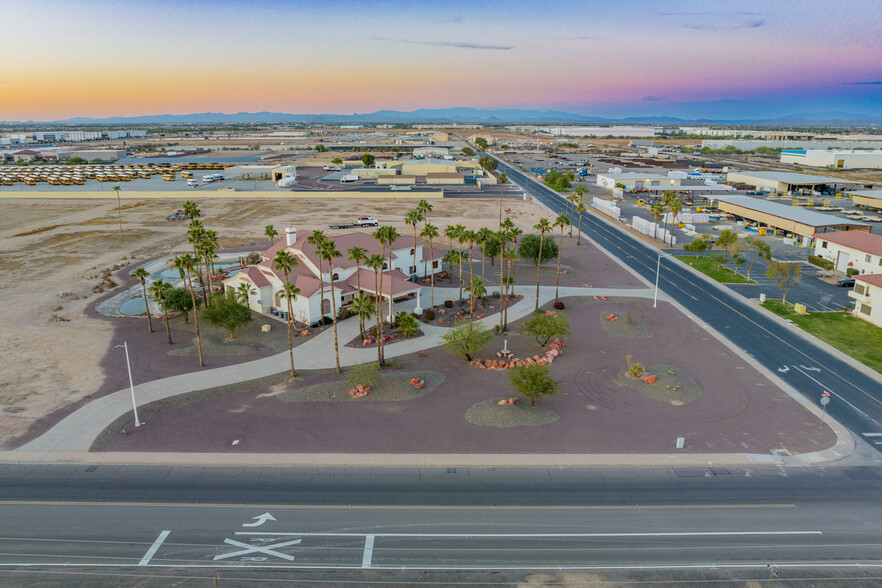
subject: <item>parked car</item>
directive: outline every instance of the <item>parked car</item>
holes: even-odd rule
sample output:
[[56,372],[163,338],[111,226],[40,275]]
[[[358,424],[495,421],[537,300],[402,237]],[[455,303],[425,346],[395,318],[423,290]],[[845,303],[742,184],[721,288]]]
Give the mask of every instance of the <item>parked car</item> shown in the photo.
[[838,280],[837,285],[840,287],[854,287],[855,283],[855,279],[853,278],[843,278]]

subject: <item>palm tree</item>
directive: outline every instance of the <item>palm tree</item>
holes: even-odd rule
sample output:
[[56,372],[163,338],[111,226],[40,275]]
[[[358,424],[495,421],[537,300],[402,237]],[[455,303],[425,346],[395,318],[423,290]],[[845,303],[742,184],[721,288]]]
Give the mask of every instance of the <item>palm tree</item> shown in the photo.
[[[663,203],[659,200],[654,200],[650,206],[650,212],[653,217],[657,227],[658,220],[665,212],[665,208]],[[656,231],[656,235],[653,236],[657,239],[657,228]]]
[[119,230],[122,234],[121,213],[121,207],[120,194],[121,186],[118,185],[113,187],[114,192],[115,191],[118,202],[118,212]]
[[542,249],[544,238],[544,233],[553,229],[547,218],[540,218],[539,222],[533,228],[540,231],[539,249],[536,264],[537,262],[537,278],[536,293],[535,310],[538,310],[539,304],[539,294],[541,270],[540,271],[542,256]]
[[[205,233],[205,229],[201,222],[197,219],[192,219],[188,227],[187,236],[187,240],[193,247],[193,254],[195,258],[200,258],[199,248]],[[205,282],[201,270],[198,273],[199,282],[203,293],[205,292]]]
[[[428,241],[430,250],[430,263],[434,264],[434,259],[433,240],[439,236],[438,228],[430,223],[426,223],[423,230],[421,231],[420,236]],[[430,299],[431,307],[434,308],[434,266],[430,270],[430,292],[431,294]]]
[[167,333],[168,344],[171,345],[173,344],[170,332],[169,321],[166,300],[166,292],[171,288],[171,284],[164,282],[161,278],[152,283],[149,291],[152,299],[162,308],[164,321]]
[[454,250],[453,242],[457,237],[458,227],[457,225],[449,225],[445,227],[444,234],[449,240],[449,250]]
[[[505,278],[505,286],[510,295],[514,295],[515,278],[513,272],[514,261],[516,261],[520,257],[516,250],[513,246],[505,251],[506,262],[508,266],[508,274]],[[504,308],[504,315],[503,332],[507,332],[508,320],[508,304]]]
[[366,339],[365,321],[370,319],[373,315],[375,311],[375,303],[365,294],[358,294],[353,299],[350,307],[354,313],[358,314],[360,332],[362,339]]
[[473,275],[472,258],[472,253],[474,246],[478,241],[478,236],[476,232],[471,230],[463,231],[463,237],[464,241],[468,246],[468,256],[469,270],[470,280]]
[[272,247],[273,239],[279,235],[278,231],[273,228],[275,227],[271,224],[265,226],[264,236],[268,236],[270,243],[270,247]]
[[413,256],[412,254],[413,261],[412,266],[414,270],[412,274],[415,280],[418,274],[416,264],[416,252],[417,242],[416,225],[424,219],[418,208],[408,212],[404,218],[404,223],[412,225],[414,239],[413,246]]
[[582,220],[583,214],[588,210],[583,202],[579,202],[577,206],[577,210],[579,214],[579,220],[577,242],[578,247],[581,245],[582,228]]
[[318,253],[322,244],[327,238],[321,230],[314,230],[312,234],[307,238],[307,242],[315,247],[319,263],[320,300],[321,324],[323,327],[325,318],[324,305],[324,283],[322,267],[322,256]]
[[[676,219],[680,212],[682,212],[683,206],[683,202],[680,198],[676,197],[672,198],[668,204],[668,208],[672,215],[672,222]],[[671,246],[673,246],[673,227],[672,225],[671,238]]]
[[[204,230],[199,241],[198,248],[204,262],[205,271],[207,279],[208,287],[204,292],[206,306],[210,306],[210,296],[212,292],[211,276],[215,274],[215,270],[213,261],[219,257],[215,253],[219,247],[218,234],[213,230]],[[199,267],[199,258],[197,258],[197,270]]]
[[368,251],[358,246],[354,246],[347,250],[349,261],[355,261],[356,265],[357,290],[359,294],[361,293],[360,280],[360,264],[366,260],[367,258]]
[[433,205],[426,200],[425,199],[421,199],[416,206],[416,210],[418,210],[422,216],[422,219],[428,224],[428,213],[433,210]]
[[201,212],[196,203],[191,200],[187,200],[182,207],[182,211],[185,217],[191,220],[201,217]]
[[469,292],[470,300],[470,310],[469,321],[473,322],[474,311],[477,301],[482,300],[486,295],[487,291],[482,278],[472,275],[469,286],[465,289]]
[[242,282],[236,289],[236,294],[240,299],[245,306],[250,307],[250,296],[258,294],[257,292],[252,286],[252,285],[246,282]]
[[560,268],[563,245],[563,234],[565,226],[571,226],[571,223],[567,215],[560,213],[553,224],[560,227],[560,241],[558,254],[556,282],[555,297],[555,301],[559,300],[559,284]]
[[130,277],[137,279],[142,285],[143,294],[148,322],[148,333],[153,333],[148,297],[147,298],[146,280],[150,274],[143,267],[139,267],[130,274]]
[[170,266],[180,272],[181,278],[185,280],[185,284],[191,294],[193,309],[194,325],[197,342],[197,348],[199,360],[199,366],[204,368],[204,363],[201,343],[201,339],[198,321],[197,305],[194,288],[192,282],[192,271],[198,262],[196,257],[188,253],[176,256],[168,262]]
[[373,269],[375,276],[376,307],[377,321],[377,341],[378,363],[383,366],[382,343],[382,277],[382,269],[385,264],[385,260],[383,256],[379,254],[373,254],[367,260],[366,265]]
[[664,223],[663,242],[667,243],[667,236],[666,238],[667,231],[668,215],[666,214],[670,211],[672,202],[676,197],[675,193],[671,190],[665,190],[663,193],[662,204],[663,202],[664,218]]
[[504,186],[508,181],[507,174],[502,172],[497,179],[497,182],[500,186],[499,212],[499,224],[501,228],[502,220],[503,198],[504,190]]
[[459,272],[459,298],[460,306],[463,306],[464,302],[462,293],[464,285],[463,276],[463,262],[467,255],[463,249],[464,244],[467,240],[467,231],[463,225],[459,224],[456,227],[457,240],[459,244],[458,255],[457,259]]
[[578,204],[582,204],[583,197],[586,192],[586,190],[582,184],[578,184],[575,189],[575,198],[572,199],[573,205],[573,209],[570,216],[570,223],[569,236],[572,237],[572,227],[574,223],[574,215],[578,208]]
[[[390,288],[389,317],[391,321],[392,305],[391,291],[392,267],[392,254],[393,246],[400,236],[394,226],[385,226],[375,230],[374,237],[380,242],[382,251],[385,258],[385,245],[389,244],[388,264],[386,266],[390,274]],[[380,277],[380,286],[382,289],[383,280],[381,272]]]
[[488,240],[492,237],[493,233],[488,227],[481,227],[476,233],[476,242],[481,246],[482,254],[482,268],[481,278],[484,279],[485,273],[485,269],[486,247]]
[[[288,276],[293,267],[298,264],[298,260],[285,249],[280,249],[273,260],[274,270],[283,272],[284,278],[283,294],[287,302],[287,324],[290,360],[291,366],[291,379],[296,377],[293,354],[293,345],[291,331],[291,325],[293,321],[292,301],[295,295],[300,291],[292,286],[289,282]],[[296,293],[290,290],[297,290]]]
[[288,310],[287,320],[286,320],[288,335],[289,351],[291,368],[289,377],[293,380],[296,376],[293,354],[293,346],[291,330],[293,319],[291,312],[292,304],[300,293],[300,289],[290,283],[286,282],[278,294],[280,299],[286,299]]
[[336,373],[341,373],[339,357],[338,336],[337,322],[336,299],[334,288],[335,275],[334,270],[333,259],[342,255],[337,248],[334,240],[327,238],[321,245],[318,254],[325,259],[328,263],[331,286],[332,315],[334,335],[334,343],[336,363]]
[[506,296],[505,291],[505,262],[506,244],[509,239],[509,235],[507,231],[501,230],[496,234],[500,242],[500,282],[499,286],[500,292],[500,321],[499,328],[501,334],[503,331],[504,320],[503,320]]

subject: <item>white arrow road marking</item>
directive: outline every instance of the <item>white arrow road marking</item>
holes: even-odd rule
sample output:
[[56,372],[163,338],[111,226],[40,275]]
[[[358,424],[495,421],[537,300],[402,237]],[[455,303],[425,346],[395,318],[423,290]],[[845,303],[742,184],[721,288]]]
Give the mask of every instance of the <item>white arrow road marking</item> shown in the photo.
[[295,560],[294,556],[281,553],[274,550],[301,543],[301,539],[283,542],[265,546],[259,545],[251,545],[230,539],[225,539],[225,543],[230,545],[245,548],[239,551],[219,555],[214,557],[214,561],[244,555],[260,553],[273,556],[290,561]]
[[157,538],[139,562],[138,566],[145,566],[148,564],[170,533],[169,529],[161,532]]
[[781,373],[785,373],[789,372],[789,367],[785,365],[785,366],[778,368],[777,371]]
[[814,367],[807,367],[803,365],[800,364],[800,367],[807,371],[820,372],[821,370],[820,368]]
[[257,521],[253,523],[248,523],[241,525],[244,527],[255,527],[263,525],[267,520],[277,521],[269,512],[263,514],[252,518]]

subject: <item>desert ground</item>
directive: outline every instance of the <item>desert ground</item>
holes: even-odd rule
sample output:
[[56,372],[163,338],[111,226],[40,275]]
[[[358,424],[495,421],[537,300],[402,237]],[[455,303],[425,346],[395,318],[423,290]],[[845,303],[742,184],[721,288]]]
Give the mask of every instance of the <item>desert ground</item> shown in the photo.
[[[0,382],[0,446],[24,433],[32,423],[101,389],[106,375],[100,366],[114,332],[113,320],[96,315],[91,305],[108,291],[101,274],[120,270],[173,251],[187,251],[185,223],[164,218],[182,206],[187,194],[178,201],[125,201],[122,206],[122,233],[119,228],[117,206],[114,200],[3,200],[0,218],[0,295],[3,299],[0,353],[4,360],[4,376]],[[269,245],[263,234],[265,225],[272,224],[283,234],[285,226],[294,225],[300,232],[320,228],[332,236],[327,224],[369,215],[407,235],[412,229],[401,218],[417,201],[408,199],[352,201],[212,199],[198,200],[205,227],[218,231],[222,249],[258,250]],[[468,199],[432,200],[431,220],[442,232],[445,225],[460,223],[472,229],[496,224],[498,199],[483,200]],[[527,233],[546,211],[529,202],[508,200],[504,204],[506,214]]]

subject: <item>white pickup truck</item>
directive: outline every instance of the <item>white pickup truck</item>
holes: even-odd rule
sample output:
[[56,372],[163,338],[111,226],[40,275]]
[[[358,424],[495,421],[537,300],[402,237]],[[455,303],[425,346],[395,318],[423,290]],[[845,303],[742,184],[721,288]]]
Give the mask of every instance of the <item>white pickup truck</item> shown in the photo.
[[372,217],[361,217],[352,223],[329,225],[330,228],[337,229],[355,228],[362,227],[368,227],[379,226],[379,222]]

